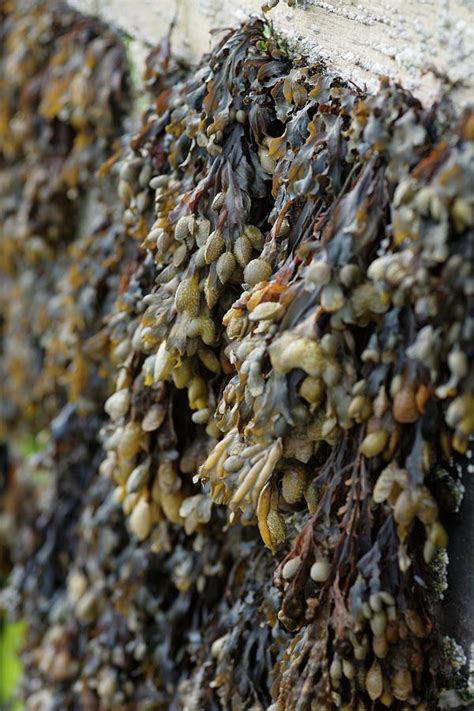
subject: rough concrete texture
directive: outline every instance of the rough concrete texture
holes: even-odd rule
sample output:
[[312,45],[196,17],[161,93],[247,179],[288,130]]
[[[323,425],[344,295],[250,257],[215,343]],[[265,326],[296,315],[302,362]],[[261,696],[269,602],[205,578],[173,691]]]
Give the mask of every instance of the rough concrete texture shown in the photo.
[[[460,82],[464,85],[454,90],[455,101],[461,106],[474,101],[474,0],[393,0],[389,2],[381,0],[296,0],[296,7],[291,8],[283,1],[268,14],[277,29],[287,36],[293,45],[313,58],[322,57],[345,78],[373,90],[377,85],[377,77],[382,73],[400,82],[424,101],[433,102],[450,82]],[[174,36],[175,51],[188,58],[196,58],[211,47],[213,30],[230,27],[251,14],[260,12],[262,0],[72,0],[72,4],[84,11],[97,14],[125,31],[135,42],[133,49],[141,57],[140,47],[156,43],[167,31],[175,15],[177,20]]]

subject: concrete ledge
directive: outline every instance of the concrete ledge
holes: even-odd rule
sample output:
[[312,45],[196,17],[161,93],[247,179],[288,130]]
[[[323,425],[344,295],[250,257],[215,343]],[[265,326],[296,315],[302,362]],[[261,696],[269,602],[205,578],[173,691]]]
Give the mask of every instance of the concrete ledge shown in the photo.
[[[401,83],[424,101],[431,103],[443,92],[449,82],[463,82],[464,86],[453,90],[454,101],[461,107],[474,101],[474,2],[470,0],[365,0],[296,0],[297,7],[291,8],[282,0],[280,4],[268,13],[277,28],[299,49],[314,58],[323,57],[333,69],[344,77],[372,90],[376,88],[378,75],[384,74]],[[143,52],[139,49],[154,44],[165,35],[175,15],[177,20],[174,38],[176,52],[189,59],[196,59],[211,47],[213,30],[232,26],[253,13],[260,13],[262,0],[71,0],[71,4],[84,12],[96,14],[127,33],[135,42],[139,61]]]

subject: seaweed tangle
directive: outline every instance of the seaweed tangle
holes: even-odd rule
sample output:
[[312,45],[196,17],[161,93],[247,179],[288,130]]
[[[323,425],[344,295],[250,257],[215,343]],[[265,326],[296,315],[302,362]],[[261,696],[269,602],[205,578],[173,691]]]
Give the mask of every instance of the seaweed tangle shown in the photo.
[[[52,2],[39,5],[35,21],[24,22],[33,4],[2,5],[3,65],[17,70],[3,73],[7,101],[0,108],[1,181],[9,188],[0,205],[5,226],[0,244],[2,333],[0,364],[6,386],[2,433],[39,429],[46,448],[22,466],[47,472],[37,515],[25,514],[23,546],[15,546],[8,604],[29,621],[22,692],[30,709],[308,710],[437,708],[444,698],[468,704],[462,648],[440,634],[436,610],[446,587],[446,517],[459,510],[463,494],[462,471],[474,427],[472,285],[474,115],[455,116],[448,102],[427,109],[401,87],[382,79],[379,93],[372,96],[332,75],[324,65],[293,56],[268,24],[257,18],[228,33],[191,73],[170,57],[168,41],[150,52],[144,81],[151,98],[140,128],[131,138],[124,130],[128,96],[124,49],[106,29]],[[86,210],[93,213],[93,230],[79,220]]]

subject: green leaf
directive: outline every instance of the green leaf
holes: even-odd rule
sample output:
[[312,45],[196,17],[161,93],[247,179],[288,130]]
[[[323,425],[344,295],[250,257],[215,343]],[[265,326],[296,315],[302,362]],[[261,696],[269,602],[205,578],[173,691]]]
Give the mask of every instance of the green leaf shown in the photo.
[[25,627],[25,623],[22,621],[10,623],[5,620],[0,618],[0,709],[7,711],[21,711],[23,704],[19,701],[13,700],[22,668],[20,657],[20,652],[24,637]]

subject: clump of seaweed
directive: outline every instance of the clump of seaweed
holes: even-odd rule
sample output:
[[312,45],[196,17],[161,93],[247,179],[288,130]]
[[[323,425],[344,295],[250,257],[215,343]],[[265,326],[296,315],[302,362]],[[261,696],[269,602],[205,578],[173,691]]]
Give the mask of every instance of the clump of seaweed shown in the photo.
[[[119,188],[131,234],[137,237],[142,227],[144,172],[154,193],[153,223],[142,237],[157,284],[141,299],[133,289],[135,323],[121,340],[111,331],[122,361],[115,392],[105,404],[115,426],[106,433],[104,470],[117,484],[116,494],[138,538],[156,541],[162,516],[192,532],[211,520],[211,500],[228,508],[230,525],[257,523],[264,543],[274,552],[293,539],[275,574],[282,598],[278,619],[295,634],[298,659],[288,650],[279,663],[275,709],[306,708],[305,704],[342,708],[379,700],[386,705],[418,705],[432,698],[436,645],[426,592],[429,561],[448,541],[430,485],[433,467],[455,451],[465,453],[473,430],[468,306],[469,250],[472,245],[472,206],[468,187],[472,179],[471,116],[465,117],[447,140],[439,141],[433,115],[400,88],[384,83],[378,96],[368,97],[328,75],[323,65],[292,65],[283,46],[260,24],[227,35],[196,77],[177,89],[169,114],[149,115],[123,166]],[[182,421],[187,410],[188,423],[175,431],[186,433],[183,456],[168,433],[169,419]],[[191,473],[194,483],[205,482],[210,495],[192,490]],[[131,165],[140,177],[130,180]],[[176,401],[182,412],[171,415]],[[158,429],[156,442],[147,432]]]
[[[444,123],[403,89],[384,80],[374,97],[330,74],[324,64],[293,58],[266,22],[255,19],[226,35],[191,76],[171,60],[167,42],[150,54],[145,81],[154,98],[139,132],[100,169],[108,189],[115,179],[119,205],[102,206],[104,219],[94,231],[77,236],[56,260],[58,271],[40,291],[56,323],[41,322],[42,384],[51,393],[50,442],[42,464],[51,472],[53,493],[41,530],[35,531],[36,551],[17,562],[11,588],[30,621],[28,670],[24,693],[35,709],[53,702],[63,708],[216,709],[431,709],[451,677],[436,621],[435,604],[444,591],[443,575],[433,573],[434,561],[446,559],[445,514],[458,510],[463,488],[452,458],[464,456],[474,433],[471,294],[474,211],[472,202],[474,126],[472,112]],[[52,255],[32,263],[30,279],[43,272]],[[28,321],[17,336],[22,346],[35,331]],[[95,136],[95,102],[91,100],[88,130]],[[58,250],[46,217],[45,243]],[[35,238],[31,229],[21,238],[28,249]],[[35,411],[34,391],[22,394]],[[8,373],[12,364],[3,356],[0,367]],[[87,158],[88,171],[100,154]],[[27,253],[15,255],[21,267]]]
[[[74,240],[86,234],[83,191],[90,190],[89,212],[107,196],[105,184],[93,195],[94,173],[110,154],[114,141],[121,132],[121,114],[126,108],[126,53],[114,36],[96,20],[79,15],[62,2],[31,2],[24,0],[18,3],[2,2],[0,6],[0,165],[2,238],[0,242],[0,265],[2,280],[0,290],[2,403],[0,409],[0,434],[28,424],[37,432],[56,415],[62,395],[62,385],[78,383],[84,372],[82,347],[65,332],[56,334],[54,350],[57,365],[44,368],[43,358],[60,310],[54,297],[61,280],[79,292],[79,285],[74,283]],[[76,321],[89,318],[94,309],[84,303],[76,305]],[[120,259],[120,249],[111,258]],[[87,292],[83,290],[82,302],[87,300]],[[67,324],[74,329],[72,315]]]

